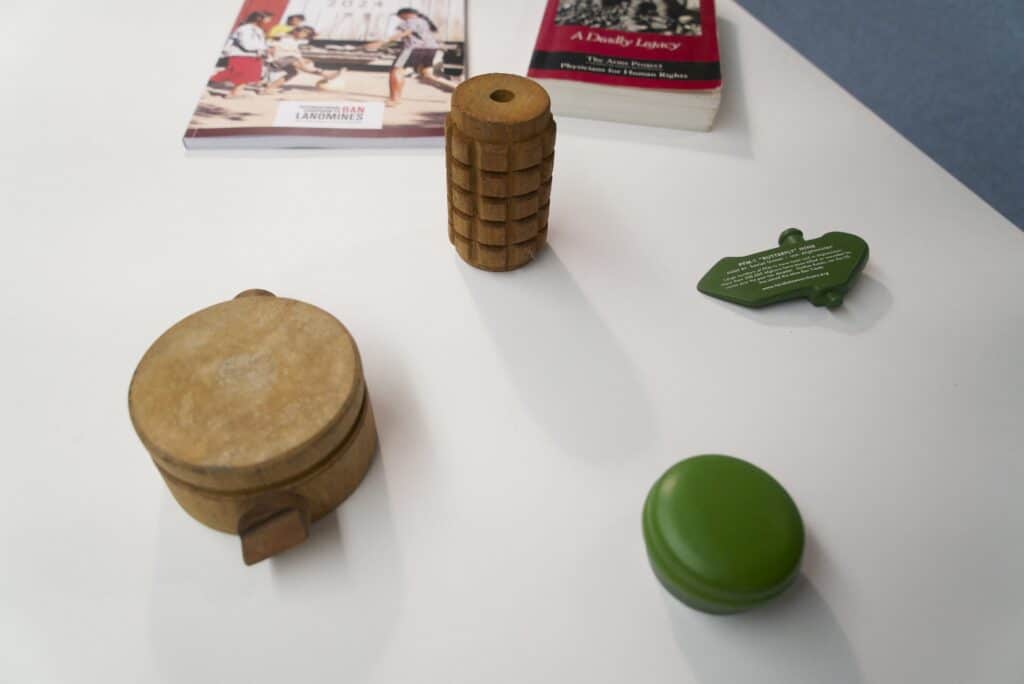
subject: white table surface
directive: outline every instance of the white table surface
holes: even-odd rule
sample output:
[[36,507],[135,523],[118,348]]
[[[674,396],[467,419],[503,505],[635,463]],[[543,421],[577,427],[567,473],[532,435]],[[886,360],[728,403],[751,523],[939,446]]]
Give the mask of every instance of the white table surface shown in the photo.
[[[460,262],[447,242],[442,151],[184,153],[179,138],[236,3],[189,0],[153,7],[135,2],[60,3],[13,0],[0,27],[0,151],[3,471],[0,488],[0,682],[672,683],[1023,682],[1024,678],[1024,389],[1024,235],[728,0],[719,7],[727,88],[716,132],[700,134],[561,120],[549,250],[531,267],[503,276],[476,271]],[[136,361],[163,330],[188,313],[254,286],[313,302],[340,316],[360,342],[383,447],[364,486],[301,548],[250,569],[242,565],[237,540],[198,525],[176,506],[133,432],[126,411],[127,386]],[[708,617],[674,603],[651,576],[643,549],[639,512],[649,485],[676,460],[708,451],[739,455],[768,469],[790,490],[805,516],[809,537],[802,580],[775,605],[734,618]],[[859,233],[871,243],[872,260],[844,308],[833,313],[799,302],[755,313],[701,296],[694,284],[718,258],[766,249],[791,224],[814,236],[834,228]],[[524,70],[544,0],[472,1],[472,72]]]

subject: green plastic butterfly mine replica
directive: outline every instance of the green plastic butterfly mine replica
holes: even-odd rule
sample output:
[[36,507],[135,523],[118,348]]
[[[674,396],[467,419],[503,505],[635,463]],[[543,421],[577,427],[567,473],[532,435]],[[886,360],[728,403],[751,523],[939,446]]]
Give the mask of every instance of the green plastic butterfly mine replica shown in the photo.
[[858,236],[841,232],[829,232],[816,239],[805,241],[801,230],[789,227],[779,238],[779,247],[743,257],[728,257],[719,261],[699,282],[698,290],[704,294],[747,307],[758,308],[793,299],[806,298],[816,306],[838,308],[869,259],[869,245]]

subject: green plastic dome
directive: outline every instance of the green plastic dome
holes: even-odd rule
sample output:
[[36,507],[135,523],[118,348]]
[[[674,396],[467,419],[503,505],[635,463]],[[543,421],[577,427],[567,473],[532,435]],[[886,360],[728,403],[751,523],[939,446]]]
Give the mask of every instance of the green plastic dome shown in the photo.
[[796,580],[804,547],[804,528],[798,508],[784,488],[765,471],[740,459],[719,455],[703,455],[684,460],[669,469],[652,487],[644,506],[643,529],[649,558],[655,574],[668,591],[689,606],[707,613],[724,614],[741,612],[770,600],[785,591]]

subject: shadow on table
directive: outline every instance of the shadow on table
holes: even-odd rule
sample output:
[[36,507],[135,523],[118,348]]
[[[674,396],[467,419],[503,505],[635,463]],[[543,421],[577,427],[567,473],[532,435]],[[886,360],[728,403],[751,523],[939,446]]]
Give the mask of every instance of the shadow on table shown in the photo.
[[697,681],[703,684],[754,682],[761,684],[858,684],[862,678],[849,642],[828,606],[807,578],[802,575],[790,590],[770,604],[743,614],[724,616],[707,615],[686,607],[664,591],[663,595],[678,645]]
[[300,596],[319,588],[329,592],[343,582],[346,575],[358,575],[368,561],[367,552],[375,556],[373,564],[382,572],[397,571],[397,542],[389,508],[389,499],[381,450],[378,446],[369,471],[357,490],[337,509],[312,525],[309,539],[301,545],[269,560],[275,590],[284,597],[292,593]]
[[653,422],[647,395],[628,357],[553,249],[548,248],[528,267],[509,273],[486,273],[465,265],[461,271],[471,294],[527,412],[543,427],[564,452],[590,459],[634,458],[645,451],[652,439]]
[[762,325],[787,328],[818,327],[830,329],[848,335],[860,334],[874,327],[891,309],[893,302],[892,293],[882,282],[868,275],[862,275],[845,298],[843,305],[833,310],[814,306],[805,299],[795,300],[760,309],[752,309],[715,299],[716,303],[734,313]]
[[718,25],[723,75],[722,101],[712,132],[696,132],[565,117],[558,118],[560,135],[577,135],[605,140],[624,140],[632,143],[687,148],[697,151],[746,158],[753,158],[745,85],[741,62],[742,58],[740,40],[735,26],[732,22],[719,18]]
[[214,532],[188,520],[169,500],[161,514],[161,531],[149,619],[154,660],[165,681],[288,681],[316,676],[310,668],[337,661],[349,680],[360,680],[373,668],[384,651],[404,600],[397,538],[390,512],[382,453],[378,452],[364,482],[340,508],[312,525],[309,539],[302,545],[252,567],[243,566],[238,537]]

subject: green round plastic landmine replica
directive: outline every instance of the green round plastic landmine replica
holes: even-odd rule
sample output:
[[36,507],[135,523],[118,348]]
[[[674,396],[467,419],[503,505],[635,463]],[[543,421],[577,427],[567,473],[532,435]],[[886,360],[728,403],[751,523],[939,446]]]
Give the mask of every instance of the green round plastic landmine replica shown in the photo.
[[709,613],[724,614],[742,612],[768,601],[784,592],[797,578],[804,545],[804,528],[798,508],[784,488],[766,472],[743,460],[721,455],[703,455],[684,460],[669,469],[652,487],[644,504],[643,529],[649,558],[655,574],[668,591],[690,607]]

